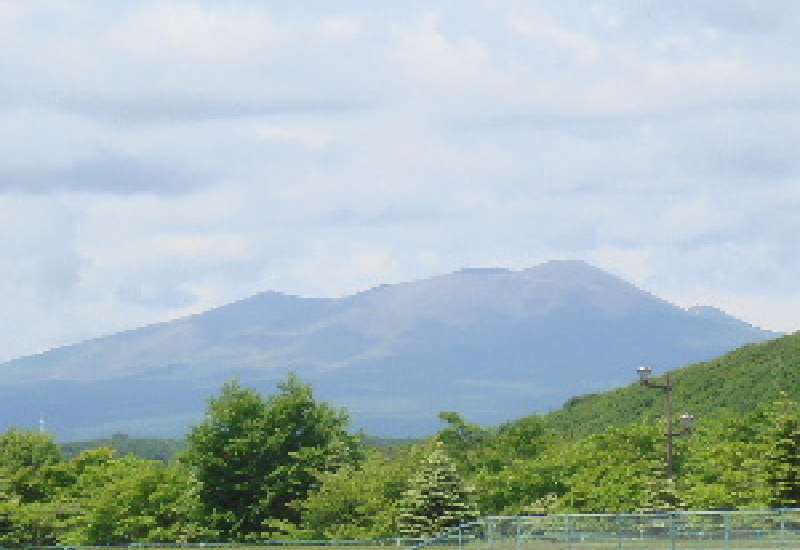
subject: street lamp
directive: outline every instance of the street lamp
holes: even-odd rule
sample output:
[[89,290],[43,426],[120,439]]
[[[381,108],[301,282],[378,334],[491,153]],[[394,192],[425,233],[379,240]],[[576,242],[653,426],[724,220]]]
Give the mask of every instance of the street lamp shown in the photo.
[[667,428],[666,439],[667,474],[671,479],[674,475],[673,468],[673,437],[687,435],[692,429],[695,417],[687,412],[680,415],[681,430],[677,432],[673,431],[672,394],[673,386],[671,382],[669,372],[665,376],[665,380],[663,384],[656,383],[651,380],[652,368],[648,366],[642,366],[636,369],[641,383],[644,386],[661,390],[665,393],[665,401]]

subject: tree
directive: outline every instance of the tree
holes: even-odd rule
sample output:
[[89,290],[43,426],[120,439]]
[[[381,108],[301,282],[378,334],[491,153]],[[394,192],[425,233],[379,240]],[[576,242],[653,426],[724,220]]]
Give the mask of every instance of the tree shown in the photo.
[[347,465],[335,472],[321,475],[321,486],[309,495],[301,506],[303,514],[303,527],[315,538],[352,539],[376,539],[395,535],[399,510],[398,504],[407,488],[409,479],[417,468],[422,450],[418,445],[397,451],[390,459],[383,451],[371,450],[364,461],[358,464]]
[[560,511],[613,513],[662,510],[674,508],[677,504],[673,483],[666,475],[663,454],[663,428],[660,424],[648,425],[632,425],[626,428],[610,428],[604,433],[591,436],[578,442],[562,456],[562,476],[568,491],[561,495],[558,507]]
[[768,410],[769,427],[765,435],[765,439],[766,483],[769,493],[769,499],[768,506],[773,507],[796,507],[800,505],[800,418],[797,403],[789,400],[784,395],[782,399],[774,403]]
[[12,429],[0,436],[0,543],[11,545],[51,545],[56,543],[60,525],[57,509],[51,501],[58,487],[58,477],[57,472],[62,463],[62,457],[59,449],[50,435],[16,429]]
[[421,463],[418,472],[409,480],[409,488],[404,494],[400,504],[401,512],[398,519],[399,530],[402,534],[413,537],[431,537],[451,527],[473,520],[477,517],[477,511],[471,499],[471,490],[464,485],[453,462],[446,453],[443,442],[436,441],[431,452]]
[[455,412],[445,411],[439,413],[438,418],[447,425],[437,433],[436,439],[441,441],[448,456],[453,459],[462,474],[472,473],[477,467],[478,455],[482,449],[491,438],[490,432],[479,426],[468,422],[459,414]]
[[25,503],[46,500],[51,492],[48,482],[48,470],[63,461],[59,447],[54,441],[52,435],[12,429],[0,436],[0,479],[5,479],[6,491],[19,498],[20,502]]
[[762,441],[767,421],[763,410],[759,409],[748,415],[721,414],[718,418],[703,422],[688,440],[687,456],[678,479],[679,492],[688,509],[698,510],[713,510],[745,508],[763,509],[768,506],[763,479],[764,445]]
[[69,523],[69,528],[62,539],[66,544],[115,545],[136,542],[163,542],[176,543],[212,540],[216,534],[202,525],[202,508],[198,493],[198,483],[183,464],[166,465],[162,462],[143,459],[129,455],[121,458],[115,458],[110,450],[95,450],[86,452],[75,460],[76,482],[64,493],[63,504],[72,503],[76,510]]
[[241,540],[258,538],[283,529],[292,530],[299,524],[300,512],[295,503],[304,499],[317,485],[321,473],[333,471],[357,458],[360,451],[360,438],[347,433],[348,417],[345,412],[315,400],[310,386],[302,383],[293,374],[279,386],[278,394],[265,399],[252,389],[243,388],[236,382],[226,383],[220,396],[210,401],[205,421],[190,431],[185,459],[200,482],[199,493],[212,527],[228,538]]

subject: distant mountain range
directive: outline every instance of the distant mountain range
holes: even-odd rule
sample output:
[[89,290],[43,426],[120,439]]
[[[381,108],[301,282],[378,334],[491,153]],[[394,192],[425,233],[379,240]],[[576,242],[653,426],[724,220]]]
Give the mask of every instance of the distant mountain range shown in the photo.
[[438,411],[457,410],[476,423],[491,424],[558,407],[571,396],[623,385],[635,377],[635,367],[647,362],[663,370],[715,357],[742,345],[778,337],[776,333],[762,330],[710,307],[679,308],[616,277],[580,261],[553,261],[525,270],[475,268],[413,282],[381,286],[340,299],[303,298],[270,291],[197,315],[108,336],[0,364],[0,429],[12,425],[33,426],[41,415],[62,440],[107,436],[116,431],[145,436],[177,436],[201,417],[206,399],[231,377],[270,394],[290,370],[313,384],[319,396],[351,411],[355,425],[374,435],[402,437],[424,435],[438,428]]

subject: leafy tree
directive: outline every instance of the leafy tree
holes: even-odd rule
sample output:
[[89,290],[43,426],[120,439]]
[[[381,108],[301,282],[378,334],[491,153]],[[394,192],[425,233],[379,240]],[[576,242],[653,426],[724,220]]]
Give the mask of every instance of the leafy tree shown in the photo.
[[539,416],[529,416],[516,421],[504,424],[500,427],[493,445],[503,451],[507,456],[517,458],[530,459],[540,454],[550,442],[543,419]]
[[564,483],[566,465],[563,458],[556,453],[548,453],[536,459],[513,459],[504,466],[496,470],[479,472],[474,479],[476,490],[476,502],[482,514],[503,514],[516,515],[530,513],[542,513],[552,511],[550,507],[542,509],[542,499],[552,500],[565,493],[569,489]]
[[244,388],[234,382],[225,385],[220,396],[210,401],[205,421],[191,431],[185,458],[200,482],[199,493],[212,527],[227,537],[238,539],[253,539],[283,530],[290,531],[299,525],[300,512],[296,503],[302,500],[315,488],[322,473],[334,471],[359,457],[360,440],[346,431],[348,420],[346,413],[314,400],[311,388],[292,375],[280,385],[278,394],[265,399],[253,390]]
[[709,510],[748,508],[764,508],[768,506],[763,477],[764,445],[762,441],[767,419],[761,410],[747,415],[726,414],[718,418],[703,422],[688,440],[687,456],[678,479],[681,497],[688,509]]
[[56,490],[58,477],[54,474],[62,464],[62,456],[51,435],[14,429],[0,435],[0,543],[11,545],[48,545],[56,543],[60,525],[57,510],[51,501]]
[[18,498],[23,503],[42,501],[48,498],[52,489],[48,482],[48,470],[63,461],[59,448],[51,435],[12,429],[0,436],[0,479],[4,479],[7,491]]
[[441,412],[438,416],[441,421],[445,422],[446,426],[438,432],[436,438],[441,441],[449,457],[454,460],[462,473],[470,473],[476,469],[482,447],[491,439],[491,432],[477,425],[467,422],[462,416],[455,412]]
[[95,456],[79,457],[84,459],[74,485],[65,494],[65,501],[74,503],[76,511],[70,522],[70,528],[63,537],[64,542],[75,544],[108,545],[136,542],[187,542],[213,539],[216,534],[202,525],[202,507],[198,493],[199,485],[187,468],[181,464],[165,465],[161,462],[146,460],[131,456],[116,458],[106,452],[104,457],[97,451],[88,451]]
[[419,445],[392,452],[391,457],[377,450],[371,451],[362,463],[347,465],[335,472],[321,475],[321,486],[302,503],[303,526],[316,538],[351,539],[370,539],[395,536],[398,516],[400,511],[398,504],[407,488],[409,479],[417,469],[423,450]]
[[[672,481],[667,478],[664,455],[663,425],[659,424],[633,425],[626,428],[611,428],[601,434],[595,435],[578,442],[573,451],[571,468],[572,474],[568,480],[569,490],[560,499],[562,508],[567,511],[617,513],[636,511],[653,511],[675,508],[678,504]],[[676,447],[676,456],[681,450]]]
[[419,470],[409,481],[409,487],[400,503],[401,512],[398,519],[399,533],[413,537],[431,537],[449,528],[475,519],[478,513],[472,501],[470,488],[465,486],[457,471],[454,463],[445,452],[444,444],[436,441],[433,449],[420,465]]
[[778,400],[768,409],[767,414],[769,428],[765,435],[766,482],[769,492],[769,499],[768,503],[770,507],[795,507],[800,506],[800,416],[796,402],[788,400],[784,394],[782,399]]
[[58,543],[61,530],[61,519],[56,506],[49,502],[37,502],[21,503],[17,498],[0,503],[0,544],[11,546],[52,546]]

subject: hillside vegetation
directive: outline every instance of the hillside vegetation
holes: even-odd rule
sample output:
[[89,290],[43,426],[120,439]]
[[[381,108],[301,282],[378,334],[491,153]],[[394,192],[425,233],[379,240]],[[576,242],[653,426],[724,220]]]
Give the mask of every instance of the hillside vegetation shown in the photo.
[[150,460],[159,460],[165,462],[172,460],[178,453],[185,449],[186,444],[183,439],[138,438],[130,437],[125,434],[116,434],[108,439],[101,439],[64,443],[60,445],[61,451],[66,459],[71,459],[86,451],[101,448],[111,448],[120,456],[131,455]]
[[[800,354],[800,334],[768,343],[744,348],[712,362],[690,366],[675,372],[677,411],[687,408],[701,417],[694,431],[676,438],[672,468],[665,461],[665,433],[660,392],[636,386],[573,400],[564,410],[545,416],[531,416],[490,429],[472,424],[456,412],[441,412],[441,430],[429,440],[369,445],[349,427],[347,411],[316,400],[311,387],[292,376],[278,386],[278,393],[265,397],[234,382],[224,385],[220,396],[209,402],[205,420],[191,431],[179,459],[168,462],[118,454],[108,448],[85,450],[68,459],[48,434],[11,430],[0,436],[0,545],[102,545],[144,542],[251,542],[274,538],[309,539],[369,539],[398,536],[426,536],[479,515],[580,512],[601,513],[800,507],[800,388],[796,375]],[[110,444],[142,451],[142,443],[117,435]]]
[[[759,344],[747,345],[712,361],[692,365],[670,372],[671,380],[674,385],[673,400],[676,413],[688,411],[700,419],[721,416],[728,412],[745,413],[753,410],[763,403],[777,399],[782,391],[793,400],[800,400],[800,332]],[[641,421],[650,421],[664,415],[664,393],[638,384],[636,372],[631,369],[631,385],[616,390],[573,398],[567,402],[563,408],[543,417],[549,430],[570,437],[578,437],[601,432],[609,427],[618,427]]]

